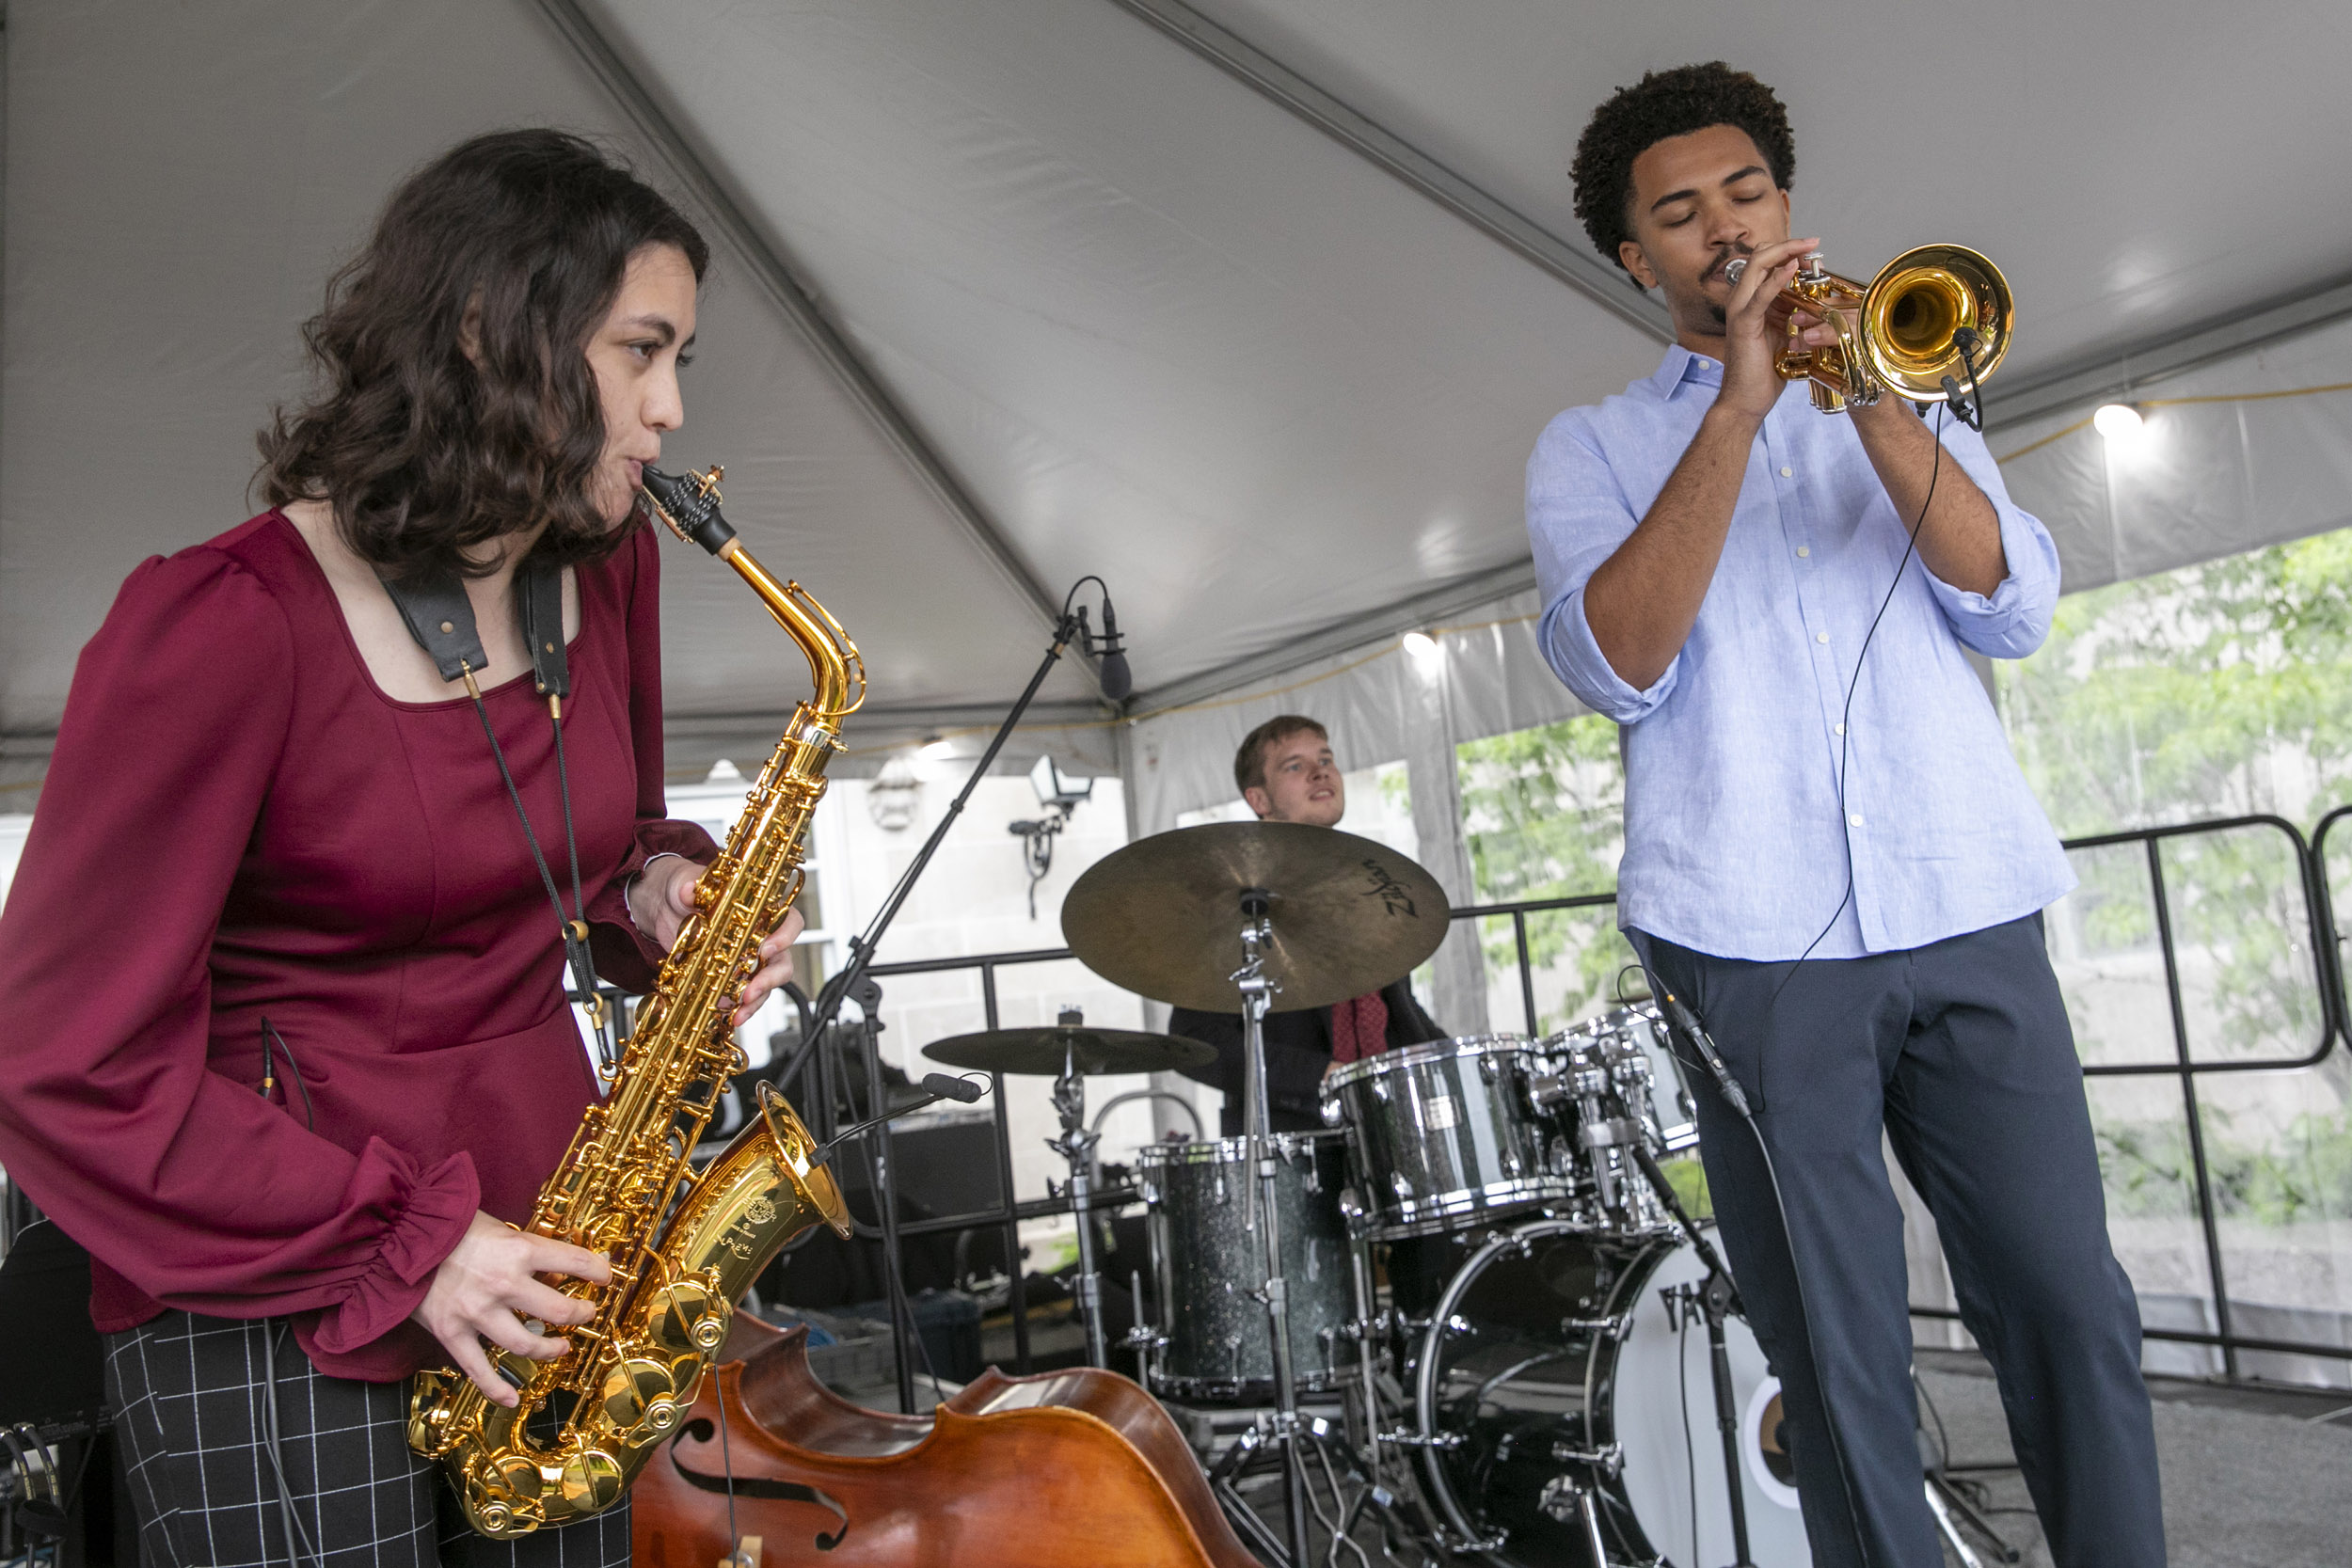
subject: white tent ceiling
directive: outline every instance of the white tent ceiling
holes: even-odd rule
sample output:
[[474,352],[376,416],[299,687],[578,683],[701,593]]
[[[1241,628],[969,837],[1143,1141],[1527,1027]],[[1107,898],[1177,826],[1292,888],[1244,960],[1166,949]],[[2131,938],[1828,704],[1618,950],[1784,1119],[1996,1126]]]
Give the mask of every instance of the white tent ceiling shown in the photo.
[[[16,0],[7,8],[6,280],[0,348],[0,746],[34,772],[80,646],[135,560],[205,538],[244,515],[253,426],[300,384],[294,330],[399,174],[470,132],[548,121],[607,136],[723,234],[676,458],[727,463],[730,515],[766,560],[804,578],[861,639],[885,716],[853,739],[953,724],[1009,697],[1042,649],[1043,603],[1089,570],[1110,579],[1147,702],[1191,695],[1520,583],[1519,476],[1533,436],[1556,409],[1613,391],[1655,360],[1643,307],[1595,263],[1569,213],[1565,163],[1590,105],[1645,69],[1720,55],[1760,73],[1791,103],[1799,137],[1798,212],[1849,272],[1929,238],[1975,243],[2004,264],[2023,301],[2020,342],[1994,392],[2042,409],[2352,308],[2352,214],[2339,201],[2352,19],[2324,2],[2223,11],[2184,2],[1894,8],[1848,0],[1568,8],[1530,0],[828,0],[215,1]],[[666,578],[668,698],[681,761],[771,734],[797,669],[729,576],[679,552]],[[1048,685],[1049,717],[1083,722],[1094,689],[1077,668]]]

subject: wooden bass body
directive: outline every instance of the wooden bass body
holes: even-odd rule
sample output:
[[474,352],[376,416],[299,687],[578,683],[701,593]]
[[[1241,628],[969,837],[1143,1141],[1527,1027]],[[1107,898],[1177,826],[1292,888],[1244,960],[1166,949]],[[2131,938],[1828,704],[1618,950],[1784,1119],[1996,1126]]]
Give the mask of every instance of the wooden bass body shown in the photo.
[[828,1391],[808,1369],[805,1328],[779,1333],[742,1315],[727,1349],[744,1357],[711,1368],[687,1418],[641,1473],[632,1492],[634,1561],[642,1568],[713,1568],[731,1553],[726,1477],[733,1473],[736,1529],[759,1541],[764,1568],[822,1563],[827,1568],[1260,1568],[1226,1522],[1189,1448],[1159,1404],[1128,1378],[1091,1368],[1009,1378],[991,1370],[926,1417],[910,1417],[861,1408]]

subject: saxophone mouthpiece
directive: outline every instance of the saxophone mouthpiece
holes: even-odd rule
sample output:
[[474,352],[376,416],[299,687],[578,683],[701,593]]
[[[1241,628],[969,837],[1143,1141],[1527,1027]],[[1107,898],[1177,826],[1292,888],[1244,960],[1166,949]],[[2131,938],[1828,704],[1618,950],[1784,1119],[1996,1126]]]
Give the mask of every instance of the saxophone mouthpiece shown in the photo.
[[673,476],[648,464],[642,467],[642,492],[654,516],[683,540],[696,544],[714,556],[723,556],[737,535],[720,512],[722,467],[714,464],[707,475],[690,470],[684,476]]

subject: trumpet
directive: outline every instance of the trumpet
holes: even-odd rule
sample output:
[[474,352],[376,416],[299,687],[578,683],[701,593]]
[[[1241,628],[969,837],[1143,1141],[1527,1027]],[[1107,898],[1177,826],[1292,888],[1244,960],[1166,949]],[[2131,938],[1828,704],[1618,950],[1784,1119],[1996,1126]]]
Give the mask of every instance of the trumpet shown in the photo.
[[[1867,287],[1823,268],[1819,252],[1808,255],[1779,298],[1835,328],[1837,343],[1808,348],[1792,314],[1788,343],[1775,354],[1776,368],[1785,380],[1808,379],[1815,408],[1835,415],[1852,405],[1874,404],[1889,391],[1915,401],[1941,401],[1954,386],[1988,379],[2006,354],[2013,327],[2015,303],[2006,278],[1989,258],[1964,246],[1938,244],[1907,250],[1880,270]],[[1724,267],[1726,279],[1736,285],[1748,261],[1736,257]]]

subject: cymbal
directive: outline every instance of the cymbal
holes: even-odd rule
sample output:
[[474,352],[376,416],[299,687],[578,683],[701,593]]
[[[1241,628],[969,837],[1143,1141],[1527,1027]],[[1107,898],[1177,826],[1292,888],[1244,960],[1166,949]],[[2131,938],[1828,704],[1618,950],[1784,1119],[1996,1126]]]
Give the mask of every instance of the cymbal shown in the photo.
[[1241,894],[1247,888],[1270,894],[1266,972],[1280,984],[1272,1011],[1305,1010],[1364,995],[1402,977],[1436,951],[1449,929],[1449,901],[1426,870],[1382,844],[1339,831],[1289,822],[1216,823],[1165,832],[1131,844],[1100,861],[1078,879],[1063,901],[1064,938],[1082,962],[1100,976],[1138,994],[1193,1009],[1223,1013],[1241,1011],[1241,995],[1232,977],[1243,963]]
[[940,1040],[923,1049],[923,1055],[950,1067],[1008,1073],[1058,1076],[1070,1059],[1082,1076],[1169,1070],[1203,1065],[1215,1059],[1214,1048],[1188,1037],[1089,1026],[1039,1026],[967,1034]]

